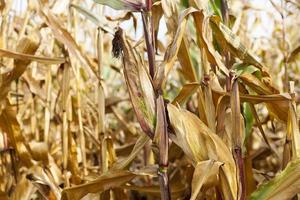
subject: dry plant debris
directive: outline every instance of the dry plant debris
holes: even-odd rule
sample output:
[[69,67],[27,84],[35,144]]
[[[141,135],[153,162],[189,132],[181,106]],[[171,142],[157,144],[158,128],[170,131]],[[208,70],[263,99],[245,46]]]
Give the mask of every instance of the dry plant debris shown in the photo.
[[299,124],[300,56],[300,36],[296,27],[300,25],[300,2],[295,0],[265,0],[265,9],[249,0],[85,0],[0,0],[0,199],[26,200],[33,199],[63,200],[90,199],[148,199],[184,199],[267,200],[298,199],[300,192],[300,139]]

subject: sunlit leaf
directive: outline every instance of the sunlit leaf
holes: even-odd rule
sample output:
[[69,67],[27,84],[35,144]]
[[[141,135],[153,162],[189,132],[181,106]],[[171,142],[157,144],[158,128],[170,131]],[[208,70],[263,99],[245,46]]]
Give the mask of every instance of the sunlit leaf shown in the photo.
[[[194,175],[193,173],[191,200],[193,200],[197,198],[198,193],[199,193],[202,186],[209,181],[213,184],[216,184],[217,180],[217,176],[219,172],[219,168],[222,164],[221,162],[217,162],[212,160],[207,160],[209,161],[203,161],[196,164]],[[215,183],[212,182],[216,181],[215,182]]]
[[175,135],[170,135],[170,137],[177,145],[181,147],[186,154],[193,160],[194,164],[198,162],[206,160],[211,159],[224,163],[224,164],[221,168],[224,172],[225,176],[223,176],[221,182],[229,184],[230,192],[222,190],[222,192],[226,199],[235,198],[237,194],[237,190],[236,169],[234,161],[232,155],[230,151],[223,141],[214,133],[195,115],[185,110],[177,108],[174,105],[170,104],[168,106],[168,111],[171,124],[175,131]]
[[191,83],[184,85],[177,96],[175,98],[172,103],[174,104],[179,103],[177,104],[182,104],[191,96],[196,92],[200,85],[201,84],[195,83]]

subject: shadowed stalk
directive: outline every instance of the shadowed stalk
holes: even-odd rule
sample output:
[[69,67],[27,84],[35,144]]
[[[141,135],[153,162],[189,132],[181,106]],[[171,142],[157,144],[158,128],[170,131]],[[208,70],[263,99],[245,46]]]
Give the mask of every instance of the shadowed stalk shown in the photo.
[[[103,86],[100,79],[98,82],[99,89],[98,90],[98,112],[99,133],[103,133],[105,132],[104,125],[105,115],[105,99],[103,87]],[[101,80],[102,77],[103,63],[102,64],[103,46],[103,34],[101,28],[98,28],[97,47],[98,65],[98,74]]]
[[232,83],[231,100],[232,124],[232,137],[233,151],[234,157],[238,170],[238,174],[240,186],[239,196],[240,196],[239,200],[245,200],[246,198],[245,168],[244,163],[242,149],[243,133],[241,127],[241,123],[242,123],[241,119],[240,102],[239,91],[238,80],[234,77],[235,75],[231,73],[229,74],[234,78],[232,79],[233,85]]
[[62,138],[62,142],[63,162],[63,170],[66,186],[70,185],[68,183],[67,173],[68,157],[68,130],[67,111],[67,105],[69,89],[69,84],[70,68],[68,61],[64,65],[63,77],[62,86],[62,106],[63,110],[62,114],[63,122]]
[[151,10],[152,4],[152,0],[146,0],[146,8],[149,12]]
[[[225,25],[229,27],[229,16],[227,0],[221,0],[221,12],[223,21]],[[225,63],[226,67],[229,69],[231,68],[230,63],[230,52],[226,50],[224,51]],[[229,92],[231,88],[230,89],[231,85],[231,81],[230,77],[227,76],[226,79],[226,88],[227,92]]]
[[[87,165],[86,156],[85,137],[83,129],[82,107],[82,91],[81,86],[83,83],[83,82],[80,75],[80,71],[81,67],[79,63],[80,62],[74,62],[74,66],[76,73],[75,72],[76,82],[76,91],[77,105],[77,109],[76,107],[77,112],[79,131],[79,145],[82,158],[83,170],[83,174],[86,175],[87,175]],[[74,11],[73,15],[74,25],[74,37],[75,41],[78,40],[78,32],[77,30],[79,29],[78,24],[79,21],[75,11]]]
[[149,18],[150,12],[141,12],[142,17],[144,34],[147,50],[148,59],[149,65],[149,72],[152,79],[153,79],[155,72],[155,59],[153,41],[152,43],[153,39],[152,38],[153,34],[151,34],[151,30],[153,30],[151,27],[151,20],[149,20]]
[[[171,199],[170,195],[169,180],[167,171],[168,167],[168,134],[167,127],[166,112],[164,104],[164,100],[161,94],[159,94],[156,100],[156,108],[157,120],[155,133],[154,142],[159,143],[159,168],[158,173],[160,186],[161,196],[161,200],[167,200]],[[155,50],[154,44],[153,23],[151,13],[152,0],[147,0],[146,3],[147,12],[141,12],[143,24],[144,34],[147,50],[148,59],[149,65],[149,72],[152,79],[154,78],[155,70],[155,61],[154,48]],[[157,93],[162,93],[159,91],[154,91]]]
[[[295,160],[299,158],[300,156],[300,138],[299,127],[298,123],[299,123],[298,117],[296,111],[297,109],[295,99],[295,90],[294,81],[290,81],[289,84],[289,92],[292,98],[290,102],[289,103],[289,108],[287,124],[287,133],[286,138],[287,144],[290,146],[286,149],[289,151],[283,153],[286,153],[290,155],[290,160]],[[288,160],[286,158],[284,164],[287,165]]]
[[221,0],[221,9],[223,22],[227,25],[229,24],[229,18],[228,7],[227,0]]
[[280,12],[281,17],[282,21],[282,41],[283,55],[284,73],[284,85],[285,91],[287,91],[289,87],[289,83],[288,66],[287,61],[288,53],[286,47],[286,35],[285,30],[286,32],[285,23],[285,11],[286,7],[285,2],[284,0],[281,0],[281,4],[282,12]]
[[[105,131],[105,96],[103,86],[101,82],[103,69],[103,52],[104,54],[103,45],[103,33],[100,27],[98,27],[97,32],[97,47],[98,67],[98,76],[101,78],[98,81],[97,95],[98,95],[98,123],[97,125],[99,129],[98,132],[97,139],[101,139],[100,138],[103,133],[106,137],[107,135]],[[101,149],[101,153],[100,157],[101,162],[99,163],[101,168],[100,173],[103,173],[107,171],[106,155],[107,147],[105,138],[104,136],[101,140],[101,144],[102,142]],[[104,193],[100,195],[102,199],[108,194]],[[100,13],[103,14],[103,8],[101,5],[100,9]]]
[[49,68],[47,73],[46,84],[47,91],[45,111],[45,118],[44,139],[45,143],[47,143],[48,145],[49,133],[50,128],[51,110],[51,101],[52,81],[51,68]]
[[159,167],[158,172],[160,187],[161,195],[161,199],[164,200],[169,200],[170,198],[170,192],[168,174],[167,172],[168,168],[168,137],[167,124],[165,107],[163,98],[161,94],[160,94],[156,100],[157,110],[157,123],[155,132],[154,143],[158,144],[159,150]]

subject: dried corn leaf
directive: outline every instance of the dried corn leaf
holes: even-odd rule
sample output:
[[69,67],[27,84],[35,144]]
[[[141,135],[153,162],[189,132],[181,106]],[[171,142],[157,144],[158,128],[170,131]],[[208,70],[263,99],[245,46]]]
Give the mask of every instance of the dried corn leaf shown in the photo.
[[[287,93],[282,93],[280,94],[262,95],[256,95],[240,94],[240,98],[242,102],[250,102],[254,104],[263,103],[263,102],[268,103],[273,103],[284,104],[286,108],[288,103],[291,99],[291,96]],[[220,95],[230,96],[230,93],[222,91],[218,89],[214,88],[212,88],[212,91],[216,94],[222,96]]]
[[293,50],[292,50],[287,59],[287,62],[291,62],[295,61],[300,52],[300,46],[297,47]]
[[30,54],[23,53],[6,50],[4,49],[0,49],[0,55],[1,57],[5,57],[17,59],[25,61],[35,61],[40,63],[51,64],[60,64],[65,62],[65,59],[63,58],[51,58],[38,56],[34,56]]
[[296,159],[300,158],[300,137],[299,126],[299,122],[296,110],[295,96],[294,89],[294,83],[290,83],[290,90],[292,93],[293,97],[292,101],[289,102],[289,107],[287,123],[287,134],[291,136],[292,142],[292,159]]
[[[15,80],[19,78],[25,71],[28,65],[30,64],[31,60],[29,59],[16,59],[15,62],[15,66],[12,71],[1,75],[0,95],[0,101],[4,99],[6,96],[10,88],[11,83]],[[38,41],[28,37],[23,37],[19,42],[16,48],[18,52],[33,55],[37,50],[39,46],[39,39],[38,37]]]
[[300,192],[300,161],[298,158],[297,160],[291,161],[285,169],[273,179],[265,184],[261,185],[254,193],[252,193],[249,199],[252,200],[262,199],[271,200],[288,200],[295,196],[296,194]]
[[255,76],[253,74],[247,73],[245,73],[239,76],[239,78],[248,86],[254,91],[259,94],[269,95],[274,93],[273,92],[272,89],[271,89],[261,81]]
[[[56,199],[60,199],[61,197],[61,189],[53,179],[52,176],[51,172],[46,169],[41,168],[43,167],[37,166],[32,166],[34,167],[30,168],[28,173],[26,176],[27,179],[30,180],[43,195],[44,197],[55,200]],[[53,163],[51,162],[51,164],[55,164]]]
[[74,200],[78,200],[80,199],[89,193],[96,193],[105,191],[113,188],[118,187],[127,182],[138,176],[151,175],[155,173],[154,169],[149,168],[151,169],[144,169],[137,172],[133,172],[121,170],[115,171],[110,171],[101,175],[100,177],[93,181],[83,184],[64,189],[62,193],[62,200],[66,200],[70,199]]
[[75,41],[74,39],[68,31],[64,28],[63,28],[62,24],[58,19],[58,18],[54,16],[50,10],[45,7],[41,5],[39,5],[39,14],[45,22],[51,29],[54,35],[57,39],[59,41],[65,45],[68,49],[69,50],[71,55],[75,56],[82,64],[89,74],[90,75],[93,73],[95,76],[99,78],[97,74],[96,69],[97,67],[95,63],[91,61],[85,53],[83,53],[81,49]]
[[[152,195],[158,198],[159,197],[161,192],[159,186],[154,185],[150,186],[139,186],[127,184],[125,185],[120,186],[120,188],[128,189],[130,190],[142,192],[148,194],[152,196]],[[171,193],[171,199],[176,199],[181,197],[186,191],[188,189],[186,185],[180,184],[180,182],[175,182],[177,183],[170,183]]]
[[197,163],[196,167],[195,165],[195,170],[193,175],[192,186],[191,200],[193,200],[197,199],[197,195],[198,195],[201,189],[201,188],[204,184],[208,184],[217,185],[217,177],[219,173],[219,168],[222,164],[223,163],[212,160],[207,160],[209,161],[204,161]]
[[16,117],[16,113],[12,106],[8,105],[7,105],[5,109],[1,111],[0,120],[0,127],[2,131],[6,132],[10,141],[12,145],[16,150],[20,159],[24,165],[28,167],[32,165],[32,157],[30,153],[30,150],[26,144],[25,139],[21,132],[21,129]]
[[148,143],[150,139],[147,135],[143,134],[141,134],[141,135],[138,139],[133,148],[130,154],[124,159],[122,159],[118,161],[114,164],[112,168],[113,170],[122,169],[126,168],[133,160],[146,144]]
[[[215,66],[218,66],[221,71],[226,75],[228,76],[229,74],[228,70],[223,63],[221,59],[221,57],[215,50],[212,45],[213,44],[208,41],[207,35],[208,29],[208,22],[209,18],[205,16],[203,10],[199,11],[200,10],[196,10],[193,14],[194,21],[197,32],[197,41],[200,48],[204,50],[202,51],[206,53],[205,54],[209,63]],[[210,70],[206,69],[206,73],[210,72],[208,71]]]
[[20,178],[20,179],[17,184],[14,192],[10,198],[12,200],[29,199],[30,199],[30,196],[34,193],[36,189],[34,187],[30,182],[31,181],[27,180],[26,176],[24,173]]
[[199,83],[187,83],[189,84],[185,84],[182,88],[179,93],[172,102],[172,104],[176,104],[177,103],[181,105],[185,103],[186,100],[196,92],[200,85]]
[[101,175],[98,179],[85,184],[74,186],[73,187],[64,189],[62,193],[62,200],[78,200],[80,199],[89,193],[93,193],[100,192],[116,187],[117,187],[129,181],[135,177],[136,177],[136,175],[128,171],[114,171],[116,172],[111,172]]
[[195,10],[191,8],[184,10],[180,16],[179,17],[178,26],[176,32],[176,33],[172,42],[168,47],[164,57],[164,60],[160,65],[155,75],[154,82],[155,88],[160,88],[161,84],[165,83],[165,79],[173,67],[177,57],[177,55],[181,46],[182,40],[185,30],[187,22],[187,17],[193,12],[195,12]]
[[221,182],[227,182],[230,189],[230,193],[222,187],[222,193],[226,199],[231,198],[235,199],[237,195],[237,190],[236,169],[234,161],[230,151],[223,141],[214,133],[195,115],[185,110],[178,108],[170,103],[168,106],[168,111],[171,125],[175,131],[175,135],[170,135],[170,137],[177,145],[181,147],[186,154],[193,160],[194,164],[198,162],[210,159],[218,161],[225,164],[221,167],[224,172],[225,176],[223,176]]
[[269,75],[266,68],[259,62],[257,57],[241,43],[240,39],[227,27],[222,23],[220,17],[216,16],[214,16],[210,17],[210,23],[215,34],[218,39],[218,41],[225,41],[227,42],[222,42],[219,44],[224,44],[227,46],[222,48],[227,49],[232,53],[232,54],[241,59],[244,63],[251,64],[257,67],[262,71],[263,75],[268,77]]
[[208,126],[214,133],[216,130],[216,112],[214,103],[213,98],[211,86],[210,82],[207,82],[207,86],[206,84],[203,88],[204,99],[205,113],[207,121]]
[[182,72],[186,80],[190,81],[191,82],[196,82],[197,80],[198,79],[194,68],[188,48],[188,42],[186,38],[184,37],[181,43],[178,53],[178,60],[180,63],[182,68]]

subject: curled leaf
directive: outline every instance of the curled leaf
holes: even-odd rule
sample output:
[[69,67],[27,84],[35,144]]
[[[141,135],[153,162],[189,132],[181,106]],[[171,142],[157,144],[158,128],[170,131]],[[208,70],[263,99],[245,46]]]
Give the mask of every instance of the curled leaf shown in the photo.
[[222,193],[225,199],[235,199],[237,195],[237,191],[236,168],[235,163],[231,153],[229,149],[223,141],[214,133],[195,115],[185,110],[178,108],[170,103],[168,106],[168,111],[171,125],[175,131],[175,135],[170,134],[170,137],[177,145],[181,147],[187,156],[191,158],[195,164],[198,162],[210,159],[218,161],[224,163],[224,164],[221,168],[225,175],[220,178],[221,183],[225,183],[230,190],[230,192],[223,187],[222,188]]

